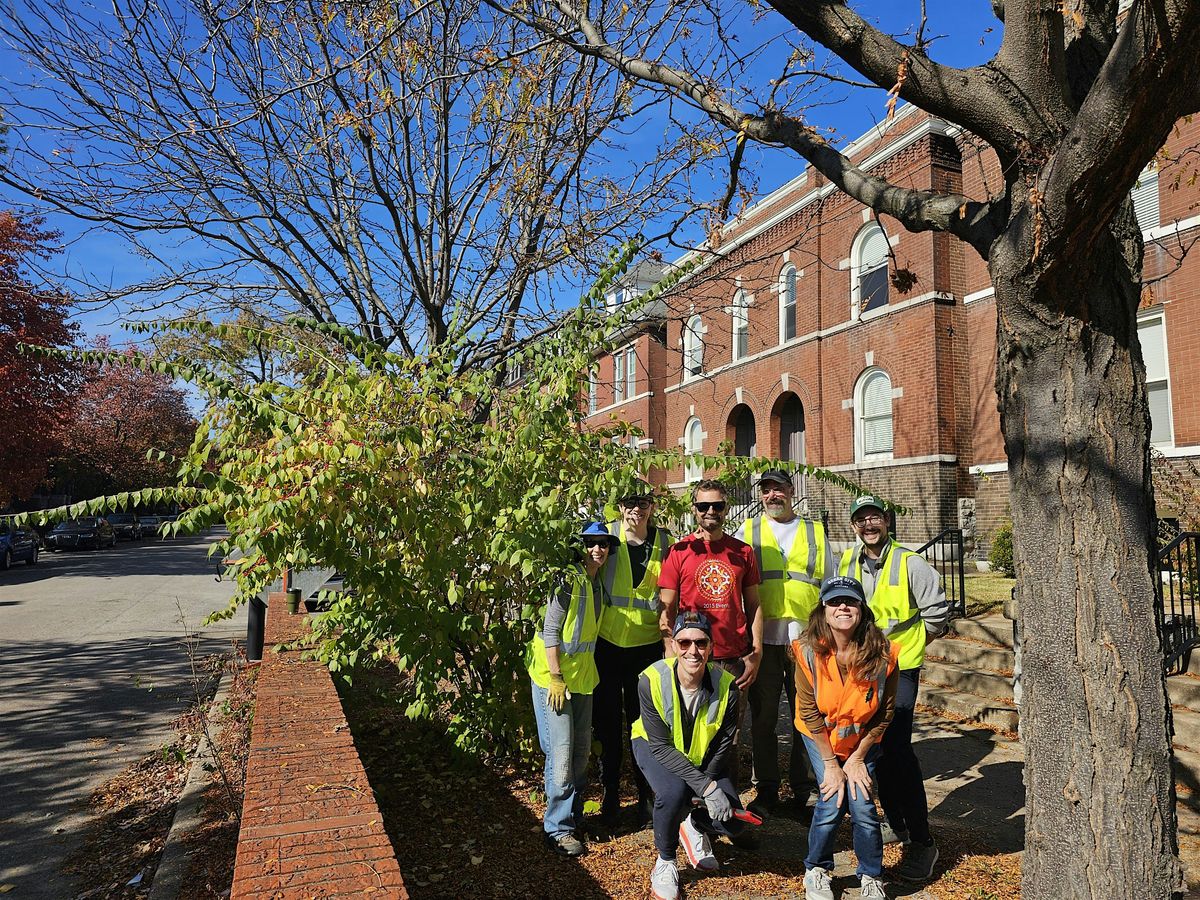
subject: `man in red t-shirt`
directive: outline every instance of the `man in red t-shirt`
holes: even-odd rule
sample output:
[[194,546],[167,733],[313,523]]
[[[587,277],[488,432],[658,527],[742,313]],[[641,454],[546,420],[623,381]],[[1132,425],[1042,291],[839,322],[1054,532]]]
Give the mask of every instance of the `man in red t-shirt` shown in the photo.
[[[701,480],[693,489],[692,500],[697,526],[695,533],[671,546],[663,562],[658,582],[661,603],[660,628],[667,646],[667,656],[678,655],[670,641],[671,625],[680,609],[702,611],[711,622],[714,643],[712,662],[733,674],[739,687],[738,706],[745,706],[748,687],[755,681],[761,660],[763,641],[763,622],[757,587],[761,580],[755,555],[750,545],[723,532],[727,504],[725,488],[718,480]],[[732,780],[737,784],[736,762]],[[738,720],[740,724],[744,710],[740,710]]]

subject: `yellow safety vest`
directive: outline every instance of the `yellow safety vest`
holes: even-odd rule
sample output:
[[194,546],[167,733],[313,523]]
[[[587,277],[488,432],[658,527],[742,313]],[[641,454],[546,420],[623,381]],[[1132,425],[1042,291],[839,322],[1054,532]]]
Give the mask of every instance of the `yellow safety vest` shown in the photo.
[[[560,669],[567,686],[572,693],[584,695],[593,693],[599,679],[594,655],[602,611],[599,598],[595,596],[591,581],[582,567],[576,567],[573,578],[572,599],[564,621],[559,654]],[[528,645],[526,656],[527,669],[532,680],[542,688],[549,688],[550,675],[544,642],[540,631]]]
[[[874,679],[864,683],[848,678],[843,682],[834,653],[818,659],[812,647],[800,641],[792,643],[794,657],[812,686],[815,703],[822,716],[834,755],[844,760],[857,748],[862,738],[863,728],[875,715],[879,708],[888,675],[896,668],[898,647],[895,643],[890,644],[888,661]],[[797,710],[795,717],[795,729],[811,738],[811,731]]]
[[758,590],[764,619],[795,619],[804,624],[819,601],[819,586],[825,574],[826,537],[822,523],[803,518],[803,527],[798,527],[786,561],[765,516],[759,516],[745,521],[742,539],[754,549],[762,580]]
[[[670,728],[675,748],[686,755],[693,765],[701,768],[708,750],[724,719],[728,706],[731,687],[735,679],[730,673],[709,663],[708,668],[709,676],[717,678],[717,689],[706,706],[697,709],[690,744],[685,750],[681,711],[676,687],[675,666],[677,659],[673,657],[652,663],[641,675],[648,678],[654,705],[662,720]],[[631,727],[631,738],[648,738],[640,716]]]
[[[919,609],[912,600],[908,580],[908,559],[914,555],[892,539],[885,549],[869,604],[877,624],[900,649],[898,664],[901,671],[922,667],[927,639]],[[861,581],[862,573],[860,546],[856,544],[843,552],[839,566],[839,574],[852,576]]]
[[600,637],[615,645],[623,647],[643,646],[660,641],[658,579],[670,539],[665,530],[657,527],[651,555],[647,563],[644,577],[636,587],[632,584],[632,566],[625,538],[625,530],[622,521],[613,521],[607,526],[610,533],[618,537],[621,542],[615,552],[611,554],[603,572],[604,583],[609,596],[610,606],[606,609],[601,622]]

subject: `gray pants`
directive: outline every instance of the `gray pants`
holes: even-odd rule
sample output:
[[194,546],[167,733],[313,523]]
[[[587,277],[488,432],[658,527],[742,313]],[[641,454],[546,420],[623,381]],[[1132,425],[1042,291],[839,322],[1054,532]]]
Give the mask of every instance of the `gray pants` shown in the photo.
[[759,791],[778,791],[781,781],[778,754],[777,730],[781,691],[786,693],[792,737],[792,746],[789,763],[789,781],[795,794],[805,800],[802,794],[813,781],[801,736],[794,727],[795,707],[795,678],[794,665],[788,646],[764,644],[761,664],[755,681],[748,690],[751,715],[751,732],[754,769],[753,780]]

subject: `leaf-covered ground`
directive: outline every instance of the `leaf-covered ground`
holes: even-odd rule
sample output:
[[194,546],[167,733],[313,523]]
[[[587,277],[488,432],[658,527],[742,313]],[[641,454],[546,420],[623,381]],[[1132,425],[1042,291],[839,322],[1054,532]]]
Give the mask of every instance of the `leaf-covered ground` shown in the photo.
[[[392,685],[375,675],[342,692],[347,717],[379,803],[411,896],[416,899],[452,897],[610,897],[640,900],[646,896],[648,873],[654,857],[651,832],[610,834],[590,818],[589,854],[578,861],[564,861],[547,850],[541,837],[541,769],[483,764],[458,752],[431,724],[411,722],[403,716],[404,705],[386,697]],[[779,815],[759,832],[759,849],[754,852],[738,850],[722,840],[715,847],[723,868],[719,877],[699,877],[685,870],[683,884],[689,898],[803,897],[803,863],[807,834],[802,822]],[[1019,854],[992,854],[979,836],[951,823],[936,823],[942,855],[935,880],[922,888],[891,883],[889,897],[934,897],[938,900],[1009,900],[1020,896]],[[835,884],[847,899],[857,896],[855,878],[838,878]],[[899,849],[888,848],[884,865],[891,867],[899,861]],[[844,827],[838,847],[850,846],[849,829]],[[599,801],[599,789],[593,786],[589,799]]]
[[[76,881],[77,900],[113,900],[147,897],[205,724],[195,704],[171,724],[175,734],[169,743],[139,760],[99,787],[89,800],[93,815],[80,848],[66,864]],[[221,730],[217,748],[235,795],[232,799],[216,771],[212,772],[213,784],[205,794],[204,825],[198,832],[184,838],[192,860],[180,899],[197,900],[227,896],[231,885],[246,756],[254,695],[254,670],[248,670],[236,678],[223,710],[209,712],[216,719],[218,712],[232,725]],[[210,697],[220,673],[230,661],[228,656],[215,656],[197,663],[200,696]]]

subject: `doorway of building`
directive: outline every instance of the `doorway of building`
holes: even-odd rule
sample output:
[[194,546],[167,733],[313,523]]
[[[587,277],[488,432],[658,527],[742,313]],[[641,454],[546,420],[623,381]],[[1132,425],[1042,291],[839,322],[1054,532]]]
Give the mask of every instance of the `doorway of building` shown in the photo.
[[[786,392],[776,402],[772,417],[778,422],[778,438],[777,451],[779,459],[801,466],[806,463],[805,440],[805,425],[803,405],[796,393]],[[804,475],[801,473],[794,478],[796,494],[798,500],[806,496],[806,483]]]

